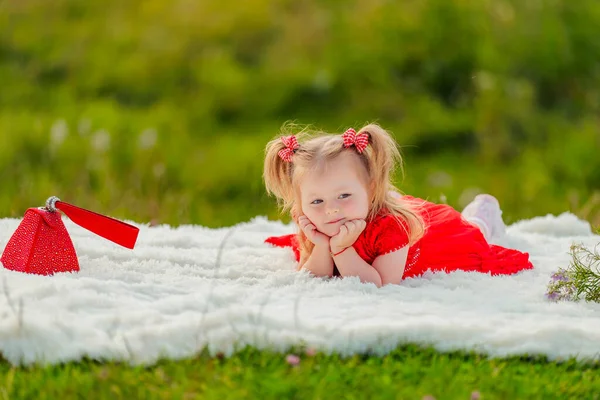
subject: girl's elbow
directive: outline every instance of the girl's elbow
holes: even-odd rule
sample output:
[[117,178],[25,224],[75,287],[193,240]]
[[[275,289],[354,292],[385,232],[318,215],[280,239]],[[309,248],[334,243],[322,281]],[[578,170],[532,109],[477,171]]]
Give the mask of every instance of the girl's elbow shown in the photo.
[[382,279],[380,285],[377,286],[380,287],[391,284],[398,285],[402,282],[402,276],[398,277],[395,277],[387,279]]
[[333,277],[333,272],[326,272],[314,271],[308,268],[306,268],[303,266],[298,268],[298,271],[306,271],[312,276],[322,278],[329,278]]
[[384,279],[380,276],[379,276],[374,280],[371,282],[374,283],[377,288],[381,288],[385,283]]

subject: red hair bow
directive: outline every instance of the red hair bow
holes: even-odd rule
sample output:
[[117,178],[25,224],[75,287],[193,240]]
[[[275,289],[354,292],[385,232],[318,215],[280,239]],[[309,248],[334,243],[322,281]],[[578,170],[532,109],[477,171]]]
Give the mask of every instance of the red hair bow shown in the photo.
[[299,148],[299,144],[294,134],[289,136],[284,136],[280,138],[286,147],[278,152],[278,154],[284,161],[288,162],[292,162],[292,157],[295,151],[295,150]]
[[356,131],[350,127],[342,136],[343,140],[343,144],[346,148],[354,145],[359,153],[362,153],[368,145],[369,135],[367,132],[359,133],[361,134],[356,134]]

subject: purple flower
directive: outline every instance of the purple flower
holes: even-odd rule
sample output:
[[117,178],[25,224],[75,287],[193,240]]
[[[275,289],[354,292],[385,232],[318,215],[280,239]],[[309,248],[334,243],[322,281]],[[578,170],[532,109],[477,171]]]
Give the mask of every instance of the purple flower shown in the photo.
[[557,301],[559,296],[558,292],[554,291],[552,291],[547,293],[546,292],[546,296],[549,300],[553,301]]
[[552,301],[569,300],[575,300],[576,284],[571,275],[570,271],[560,268],[559,267],[558,271],[551,275],[551,281],[548,283],[546,296],[548,300]]
[[566,282],[570,280],[565,274],[564,271],[559,271],[561,272],[557,272],[552,275],[552,279],[554,282],[559,281],[564,281]]

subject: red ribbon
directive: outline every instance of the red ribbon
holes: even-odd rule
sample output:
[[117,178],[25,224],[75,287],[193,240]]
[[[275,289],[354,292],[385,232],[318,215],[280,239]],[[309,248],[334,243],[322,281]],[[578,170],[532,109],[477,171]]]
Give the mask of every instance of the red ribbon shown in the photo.
[[284,161],[288,162],[292,162],[292,157],[295,151],[295,150],[299,148],[299,144],[296,137],[293,135],[289,136],[285,136],[280,138],[286,147],[278,152],[278,154]]
[[356,150],[357,148],[358,153],[362,153],[368,145],[369,133],[363,132],[358,135],[354,129],[350,128],[342,135],[344,147],[349,147],[355,144]]
[[139,233],[139,228],[107,216],[102,215],[73,205],[62,201],[56,201],[55,207],[65,213],[74,223],[104,238],[129,249],[133,249]]

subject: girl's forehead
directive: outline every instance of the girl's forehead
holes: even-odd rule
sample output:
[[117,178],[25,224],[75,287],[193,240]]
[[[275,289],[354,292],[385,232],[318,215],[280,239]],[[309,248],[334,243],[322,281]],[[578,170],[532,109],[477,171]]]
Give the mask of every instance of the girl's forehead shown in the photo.
[[358,156],[349,152],[344,152],[332,159],[322,159],[316,162],[313,166],[309,168],[307,172],[320,175],[334,173],[338,171],[346,171],[350,170],[354,172],[358,171],[362,165]]
[[316,170],[308,172],[304,176],[300,185],[303,192],[325,192],[339,190],[345,187],[349,188],[353,188],[362,183],[361,179],[355,168],[343,168],[333,169],[330,168],[326,170]]
[[312,171],[307,175],[308,181],[316,181],[339,180],[343,180],[354,181],[359,179],[359,176],[354,168],[330,168],[330,169],[318,171]]

